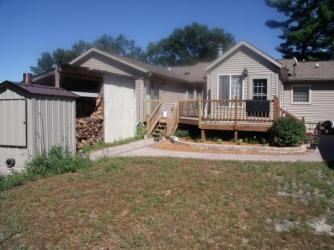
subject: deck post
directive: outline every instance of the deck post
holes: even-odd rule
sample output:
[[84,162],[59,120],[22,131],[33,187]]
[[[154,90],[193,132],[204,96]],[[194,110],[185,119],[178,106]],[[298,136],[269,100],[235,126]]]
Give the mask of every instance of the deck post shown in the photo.
[[273,119],[274,121],[278,119],[279,117],[279,101],[277,96],[274,96],[273,101]]
[[198,99],[198,123],[199,127],[201,123],[202,111],[202,101],[200,96]]
[[201,140],[202,142],[206,141],[206,134],[204,129],[201,129]]
[[234,130],[234,139],[235,141],[238,140],[238,131],[236,130]]
[[237,96],[235,96],[234,103],[234,140],[238,140],[238,131],[236,130],[237,124],[237,122],[238,118],[237,120],[238,107],[238,103]]

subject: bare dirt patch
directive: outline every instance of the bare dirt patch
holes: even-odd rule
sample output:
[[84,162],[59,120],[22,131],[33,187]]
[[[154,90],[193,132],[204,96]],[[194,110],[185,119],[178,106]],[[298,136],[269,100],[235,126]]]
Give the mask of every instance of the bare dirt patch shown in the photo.
[[[179,144],[173,143],[168,140],[165,140],[158,143],[151,145],[151,148],[174,151],[179,152],[199,152],[204,153],[225,154],[262,154],[275,155],[278,153],[276,152],[264,152],[258,153],[260,152],[255,149],[251,149],[252,144],[246,144],[241,146],[248,146],[246,147],[250,148],[246,150],[244,149],[222,149],[211,147],[207,147],[193,146],[189,144]],[[305,152],[298,153],[290,152],[286,152],[283,154],[305,154]],[[240,146],[235,144],[230,143],[229,145],[236,146]],[[219,144],[215,144],[211,143],[214,145],[218,145]]]

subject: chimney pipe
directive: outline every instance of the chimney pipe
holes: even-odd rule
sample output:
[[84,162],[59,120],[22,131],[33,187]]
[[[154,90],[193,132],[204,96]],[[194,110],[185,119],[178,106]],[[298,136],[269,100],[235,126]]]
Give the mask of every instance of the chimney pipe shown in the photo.
[[218,44],[217,47],[217,57],[219,57],[223,55],[223,48],[222,44]]
[[23,84],[29,85],[32,84],[32,74],[30,73],[23,73]]

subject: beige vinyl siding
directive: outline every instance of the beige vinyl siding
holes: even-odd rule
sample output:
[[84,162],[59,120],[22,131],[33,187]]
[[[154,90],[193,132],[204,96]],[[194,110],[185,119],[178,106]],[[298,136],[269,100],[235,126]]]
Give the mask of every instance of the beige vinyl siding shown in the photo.
[[119,75],[132,76],[132,70],[124,65],[114,60],[106,58],[105,57],[98,54],[94,54],[93,56],[88,58],[83,61],[81,61],[74,64],[78,64],[83,67],[86,67],[90,69],[94,69],[103,71]]
[[[284,100],[283,107],[288,111],[300,118],[303,117],[305,118],[305,122],[310,124],[325,120],[334,120],[334,82],[320,83],[322,82],[317,82],[313,83],[284,83]],[[292,100],[291,91],[292,86],[297,86],[300,85],[309,85],[311,88],[311,104],[292,104]]]
[[243,79],[243,95],[244,99],[252,98],[252,86],[250,83],[252,78],[266,78],[269,80],[268,84],[268,99],[272,99],[273,95],[277,95],[277,87],[279,79],[278,73],[279,69],[253,52],[246,48],[242,47],[234,53],[229,57],[208,72],[207,81],[208,90],[211,92],[211,99],[217,99],[218,87],[218,74],[225,74],[242,75],[245,68],[248,72],[248,76]]
[[192,89],[192,87],[188,85],[170,81],[162,83],[160,81],[159,86],[159,98],[162,103],[162,107],[161,108],[162,112],[167,111],[169,116],[172,106],[179,100],[186,99],[188,89]]

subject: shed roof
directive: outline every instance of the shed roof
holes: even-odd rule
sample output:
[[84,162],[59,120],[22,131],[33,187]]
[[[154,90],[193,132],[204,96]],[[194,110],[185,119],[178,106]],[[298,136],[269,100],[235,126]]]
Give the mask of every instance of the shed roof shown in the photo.
[[62,88],[51,87],[46,85],[34,84],[24,84],[7,80],[7,81],[2,82],[0,85],[0,90],[7,87],[11,87],[14,88],[19,89],[27,93],[32,95],[47,96],[58,97],[73,98],[77,98],[78,96],[69,91],[66,90]]

